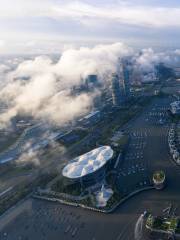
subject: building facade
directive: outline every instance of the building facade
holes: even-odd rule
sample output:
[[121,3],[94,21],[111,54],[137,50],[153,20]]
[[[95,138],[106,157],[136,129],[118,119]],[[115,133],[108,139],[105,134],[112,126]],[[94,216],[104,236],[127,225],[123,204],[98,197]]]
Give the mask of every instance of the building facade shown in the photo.
[[113,105],[116,106],[120,106],[124,101],[124,97],[122,93],[122,89],[120,87],[120,82],[118,74],[114,73],[112,75],[111,83],[112,97]]

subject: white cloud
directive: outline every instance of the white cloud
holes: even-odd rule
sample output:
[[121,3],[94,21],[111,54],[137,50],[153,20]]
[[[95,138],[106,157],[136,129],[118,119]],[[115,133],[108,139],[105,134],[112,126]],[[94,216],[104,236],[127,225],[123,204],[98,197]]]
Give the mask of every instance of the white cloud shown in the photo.
[[[9,106],[7,110],[0,117],[0,123],[4,124],[19,113],[30,114],[36,118],[42,118],[58,124],[63,124],[88,111],[91,106],[92,106],[94,97],[97,94],[96,89],[92,94],[80,93],[77,95],[71,95],[71,89],[75,86],[79,86],[82,82],[82,78],[94,73],[99,75],[99,77],[105,81],[108,73],[116,70],[118,58],[129,54],[133,51],[122,43],[116,43],[111,45],[99,45],[93,48],[88,48],[72,49],[64,51],[58,63],[53,63],[51,59],[47,57],[37,57],[33,60],[26,61],[21,63],[14,72],[10,73],[6,84],[0,93],[0,97],[1,101],[5,101]],[[25,76],[27,80],[22,80]]]
[[1,39],[0,40],[0,49],[4,47],[5,45],[5,41]]
[[28,163],[30,163],[36,166],[39,166],[40,164],[40,160],[38,156],[40,153],[41,155],[41,149],[35,150],[30,146],[32,146],[32,142],[30,141],[28,142],[23,146],[22,153],[15,162],[16,162],[16,164],[24,165]]
[[26,42],[25,46],[30,47],[34,47],[36,45],[36,41],[33,40],[31,41]]
[[6,64],[2,64],[4,63],[0,64],[0,90],[4,84],[5,80],[5,79],[7,75],[11,70],[11,68]]
[[0,64],[0,74],[4,74],[8,72],[8,70],[9,72],[11,68],[8,66],[4,64]]
[[102,19],[105,21],[114,20],[112,21],[127,24],[145,26],[162,27],[179,26],[180,24],[177,20],[180,16],[180,8],[174,8],[156,7],[140,6],[122,5],[122,4],[99,6],[99,7],[82,3],[83,2],[79,2],[73,2],[52,8],[52,17],[61,18],[70,18],[80,20],[83,24],[83,22],[87,22],[96,19],[98,23],[98,21]]
[[173,46],[178,47],[180,21],[176,21],[180,16],[180,8],[177,4],[170,7],[161,1],[156,4],[154,0],[153,1],[154,4],[147,4],[148,1],[136,0],[119,1],[117,0],[110,1],[104,0],[100,1],[90,0],[79,1],[73,0],[21,0],[0,0],[0,30],[6,43],[0,50],[1,53],[35,53],[40,54],[45,53],[56,53],[62,49],[63,45],[66,41],[70,44],[77,44],[81,41],[84,45],[89,44],[96,43],[121,41],[138,46],[153,46],[158,45]]
[[164,60],[164,54],[162,57],[161,54],[159,54],[155,53],[153,49],[149,48],[147,49],[143,49],[140,54],[136,57],[134,58],[136,58],[136,62],[140,67],[142,70],[146,70],[150,71],[154,69],[154,66],[160,62],[162,60]]
[[178,49],[177,49],[173,51],[169,51],[157,52],[150,48],[146,48],[148,49],[143,49],[138,53],[133,56],[134,62],[134,63],[139,69],[139,70],[147,72],[153,72],[156,65],[160,63],[163,63],[170,67],[175,67],[179,66],[180,62],[180,50]]
[[113,4],[109,3],[98,5],[92,2],[92,4],[88,4],[81,1],[62,1],[44,0],[42,5],[42,1],[36,1],[32,0],[28,1],[18,0],[7,0],[6,2],[1,4],[0,15],[1,18],[14,18],[31,17],[29,18],[38,17],[46,17],[58,19],[70,19],[79,21],[82,23],[87,23],[96,20],[98,24],[99,20],[107,21],[111,21],[118,22],[124,24],[136,25],[140,26],[167,27],[175,27],[180,26],[180,22],[176,20],[180,17],[180,7],[170,7],[150,6],[136,3],[132,4],[127,1],[120,1]]

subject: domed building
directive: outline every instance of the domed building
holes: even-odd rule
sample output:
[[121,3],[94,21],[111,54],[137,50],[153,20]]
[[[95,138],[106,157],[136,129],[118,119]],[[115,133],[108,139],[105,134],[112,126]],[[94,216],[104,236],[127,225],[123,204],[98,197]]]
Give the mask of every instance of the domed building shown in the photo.
[[68,163],[64,168],[62,172],[62,175],[67,178],[73,182],[79,182],[84,185],[89,186],[99,182],[104,179],[107,165],[113,157],[114,153],[113,149],[109,146],[103,146],[98,148],[97,148],[78,157]]

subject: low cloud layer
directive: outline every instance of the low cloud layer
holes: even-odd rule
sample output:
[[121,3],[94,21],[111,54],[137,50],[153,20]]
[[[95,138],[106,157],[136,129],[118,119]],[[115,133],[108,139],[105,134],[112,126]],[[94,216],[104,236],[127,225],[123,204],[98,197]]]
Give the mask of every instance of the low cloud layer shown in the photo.
[[142,72],[153,72],[155,65],[162,62],[168,65],[175,66],[180,63],[180,51],[178,50],[166,52],[156,52],[150,48],[141,50],[140,52],[135,52],[129,47],[120,42],[112,44],[104,45],[98,45],[92,48],[85,47],[77,48],[72,48],[64,51],[58,61],[53,60],[49,57],[45,56],[40,56],[30,60],[22,61],[13,72],[7,65],[0,65],[0,72],[4,79],[6,74],[6,81],[1,81],[0,101],[5,103],[7,105],[7,109],[0,115],[0,120],[1,128],[4,124],[6,126],[14,116],[21,114],[30,115],[37,119],[43,119],[52,123],[62,125],[73,120],[77,117],[88,112],[92,109],[94,99],[99,93],[99,89],[89,92],[78,92],[73,90],[75,89],[83,84],[88,74],[98,74],[98,79],[103,85],[106,84],[109,79],[109,75],[119,67],[118,62],[119,58],[127,56],[131,56],[133,61],[133,65]]
[[82,84],[84,78],[89,74],[97,74],[100,81],[106,81],[107,75],[116,70],[119,57],[121,57],[132,54],[132,50],[120,42],[110,45],[99,45],[93,48],[89,48],[71,49],[64,52],[57,63],[54,63],[49,57],[43,56],[37,57],[33,60],[25,61],[18,65],[17,69],[14,71],[9,73],[5,84],[0,93],[0,100],[6,103],[8,107],[4,113],[0,117],[0,121],[1,125],[6,124],[13,117],[20,113],[30,115],[38,119],[44,119],[61,125],[84,113],[88,112],[92,106],[94,97],[98,94],[95,88],[94,92],[88,93],[72,94],[72,89]]
[[174,51],[155,52],[152,48],[148,48],[146,49],[142,49],[139,53],[134,56],[134,60],[138,66],[139,66],[142,71],[152,71],[154,68],[154,66],[162,62],[162,63],[166,63],[165,64],[173,67],[175,66],[179,66],[180,62],[180,52],[178,49]]

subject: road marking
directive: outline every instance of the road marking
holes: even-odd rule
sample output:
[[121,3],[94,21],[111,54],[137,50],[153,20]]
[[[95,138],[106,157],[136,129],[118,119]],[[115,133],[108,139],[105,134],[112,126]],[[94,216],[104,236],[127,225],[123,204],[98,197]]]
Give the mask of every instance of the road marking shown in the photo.
[[0,198],[2,196],[13,189],[12,185],[11,187],[10,187],[4,191],[0,193]]

